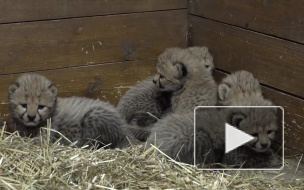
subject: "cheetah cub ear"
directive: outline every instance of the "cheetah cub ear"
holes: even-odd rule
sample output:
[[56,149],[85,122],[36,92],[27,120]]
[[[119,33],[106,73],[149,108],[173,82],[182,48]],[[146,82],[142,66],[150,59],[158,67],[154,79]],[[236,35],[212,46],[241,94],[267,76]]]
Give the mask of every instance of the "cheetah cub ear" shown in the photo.
[[187,74],[187,69],[184,64],[180,62],[176,62],[175,64],[174,62],[174,65],[179,72],[179,73],[181,77],[181,78],[186,76]]
[[14,93],[19,87],[20,86],[19,83],[16,82],[12,84],[9,86],[9,95],[15,94]]
[[245,116],[244,115],[240,113],[237,113],[232,116],[231,124],[236,127],[239,128],[240,128],[241,121],[242,122],[245,118]]
[[54,96],[57,96],[58,91],[57,88],[54,84],[51,84],[49,87],[50,91],[52,92]]
[[227,84],[219,84],[218,90],[218,94],[219,98],[221,101],[225,100],[226,97],[225,97],[230,88]]

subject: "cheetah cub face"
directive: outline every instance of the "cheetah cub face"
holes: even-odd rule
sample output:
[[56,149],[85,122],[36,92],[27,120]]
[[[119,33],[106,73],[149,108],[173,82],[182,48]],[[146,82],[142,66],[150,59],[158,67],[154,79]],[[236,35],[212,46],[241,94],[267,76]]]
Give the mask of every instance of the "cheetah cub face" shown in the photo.
[[270,146],[272,141],[275,137],[275,133],[278,129],[276,121],[277,121],[276,112],[278,111],[274,108],[266,108],[268,109],[260,108],[243,108],[237,112],[232,114],[231,119],[231,124],[244,132],[253,136],[254,140],[250,141],[245,145],[257,152],[263,152],[267,150]]
[[177,91],[183,88],[184,83],[188,75],[192,75],[199,72],[208,73],[212,74],[213,72],[214,66],[212,57],[206,47],[192,47],[187,49],[177,48],[169,48],[164,51],[158,58],[156,69],[157,73],[152,81],[163,91]]
[[201,69],[212,75],[214,71],[214,65],[213,58],[209,51],[207,47],[199,47],[195,46],[197,47],[189,47],[189,48],[185,50],[189,53],[193,60],[193,62],[197,62],[198,64],[203,66]]
[[24,124],[25,126],[34,127],[45,121],[50,118],[54,111],[56,103],[57,93],[57,89],[49,80],[42,76],[35,74],[24,74],[17,79],[17,81],[9,86],[9,99],[14,119]]
[[185,52],[183,49],[179,48],[169,48],[164,51],[158,58],[157,65],[156,67],[157,73],[154,78],[153,81],[161,90],[166,91],[177,91],[182,88],[182,85],[181,80],[187,73],[186,67],[184,66],[183,59]]

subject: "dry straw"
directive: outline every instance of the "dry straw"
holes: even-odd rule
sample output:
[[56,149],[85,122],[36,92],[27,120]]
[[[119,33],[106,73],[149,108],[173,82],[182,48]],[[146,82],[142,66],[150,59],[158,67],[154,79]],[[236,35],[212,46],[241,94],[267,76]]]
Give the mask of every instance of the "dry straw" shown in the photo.
[[45,138],[35,139],[21,138],[16,134],[7,134],[1,129],[0,140],[0,189],[11,189],[15,190],[32,189],[62,189],[66,190],[73,189],[303,189],[304,185],[303,181],[294,184],[287,181],[275,179],[267,179],[262,175],[255,173],[250,173],[250,175],[244,175],[240,171],[230,175],[225,172],[215,171],[198,171],[192,166],[174,161],[158,151],[157,147],[146,148],[145,145],[130,146],[129,148],[121,149],[100,149],[76,148],[72,146],[63,146],[58,143],[49,143],[49,129]]

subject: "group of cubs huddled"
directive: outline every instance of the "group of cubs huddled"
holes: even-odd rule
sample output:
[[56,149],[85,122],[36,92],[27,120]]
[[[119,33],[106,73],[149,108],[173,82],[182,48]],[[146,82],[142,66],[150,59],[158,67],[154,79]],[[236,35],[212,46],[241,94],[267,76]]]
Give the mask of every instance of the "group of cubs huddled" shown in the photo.
[[[194,108],[198,106],[213,106],[217,105],[230,106],[271,106],[271,102],[263,97],[259,83],[249,72],[239,71],[227,76],[218,86],[212,76],[214,67],[213,58],[206,47],[191,47],[186,49],[178,48],[168,48],[158,57],[156,69],[157,74],[148,78],[131,88],[121,99],[116,108],[110,104],[97,100],[80,97],[61,98],[57,96],[57,87],[45,77],[37,74],[25,74],[19,77],[16,82],[9,86],[9,97],[12,113],[12,119],[7,128],[9,132],[18,131],[21,136],[35,137],[39,136],[40,128],[45,127],[48,119],[52,119],[52,129],[51,140],[55,141],[64,136],[79,147],[86,145],[96,144],[113,148],[123,148],[132,143],[138,144],[147,141],[148,146],[154,145],[173,159],[190,164],[194,164],[194,155],[197,164],[207,164],[220,163],[245,167],[263,167],[276,165],[278,159],[270,148],[271,142],[277,129],[276,118],[276,109],[264,111],[260,109],[248,108],[234,110],[230,109],[197,109],[196,114],[196,142],[194,142]],[[224,155],[225,143],[225,130],[224,126],[226,122],[254,136],[256,139]],[[62,142],[67,144],[69,142],[63,138]],[[196,148],[194,153],[194,143]]]

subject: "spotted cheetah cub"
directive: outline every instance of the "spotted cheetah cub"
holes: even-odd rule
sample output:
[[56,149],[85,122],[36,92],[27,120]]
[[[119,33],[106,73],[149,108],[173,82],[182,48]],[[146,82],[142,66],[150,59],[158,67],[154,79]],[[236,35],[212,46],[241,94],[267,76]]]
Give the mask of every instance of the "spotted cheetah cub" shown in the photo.
[[208,106],[215,105],[217,101],[217,86],[212,76],[212,72],[214,67],[213,62],[213,58],[206,47],[193,47],[188,49],[174,48],[170,48],[164,51],[158,58],[156,69],[158,73],[154,78],[154,83],[163,91],[173,91],[171,101],[173,113],[185,113],[192,112],[196,106]]
[[[279,164],[278,159],[270,147],[272,141],[275,137],[275,133],[278,129],[277,122],[276,108],[271,112],[269,108],[265,109],[257,108],[244,109],[243,111],[236,116],[236,123],[231,122],[238,128],[255,137],[255,140],[248,143],[224,155],[222,162],[229,165],[241,166],[245,168],[271,167]],[[272,102],[263,98],[261,89],[258,81],[254,78],[252,74],[246,71],[237,71],[223,79],[219,86],[219,100],[222,105],[229,106],[273,106]]]
[[170,92],[163,92],[159,90],[159,88],[154,85],[152,81],[153,77],[148,77],[148,78],[134,86],[128,91],[126,93],[120,100],[117,106],[118,111],[119,111],[128,123],[134,126],[142,127],[143,130],[137,129],[130,129],[138,140],[145,141],[150,132],[144,130],[145,127],[150,126],[154,123],[161,118],[164,113],[170,106]]
[[[82,146],[87,143],[89,143],[92,139],[100,142],[100,146],[107,145],[111,148],[127,145],[127,140],[126,135],[129,135],[127,130],[126,130],[124,121],[112,105],[98,100],[77,97],[67,98],[61,98],[57,97],[57,90],[56,86],[43,76],[36,74],[24,74],[18,78],[16,82],[9,86],[9,99],[13,115],[12,116],[12,122],[9,127],[9,131],[20,131],[22,136],[28,136],[37,137],[39,134],[39,128],[46,126],[47,119],[52,118],[52,129],[56,130],[73,142],[78,141],[77,145]],[[59,138],[58,133],[51,133],[51,138],[55,139]]]

